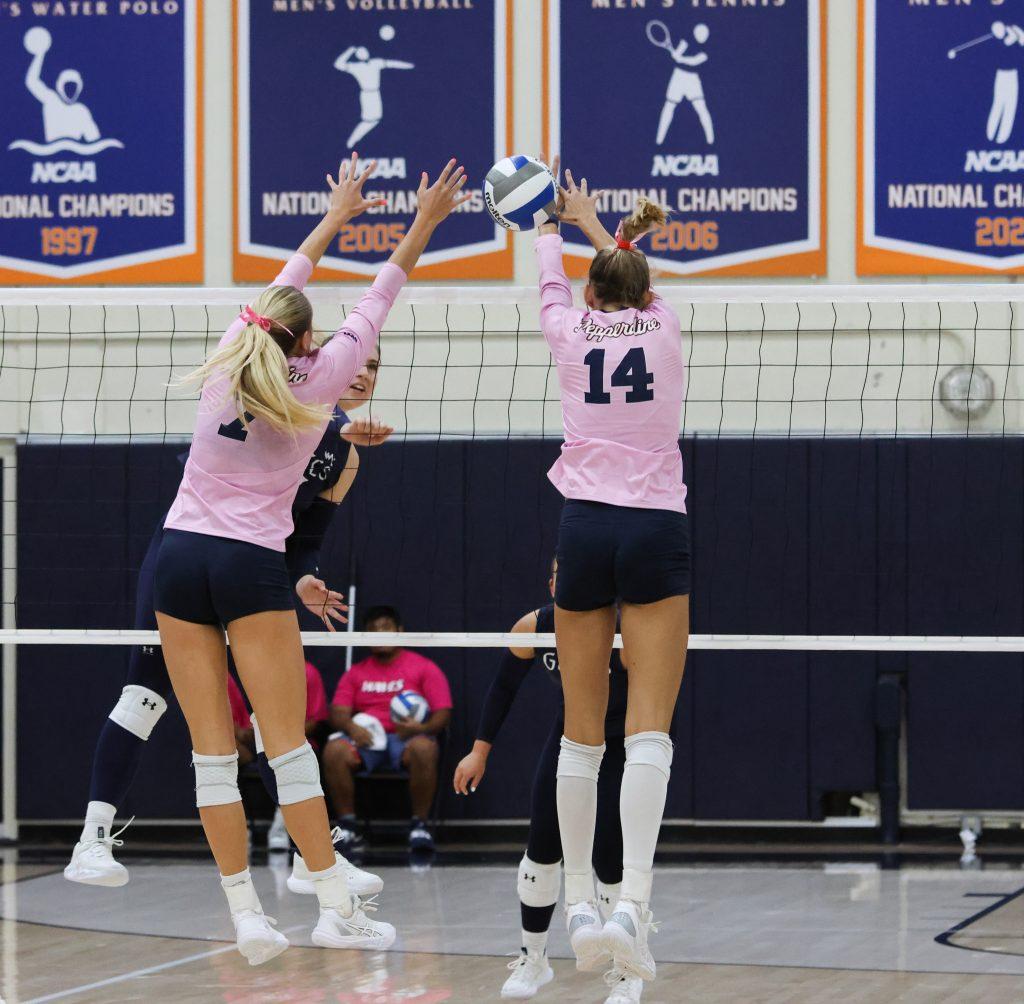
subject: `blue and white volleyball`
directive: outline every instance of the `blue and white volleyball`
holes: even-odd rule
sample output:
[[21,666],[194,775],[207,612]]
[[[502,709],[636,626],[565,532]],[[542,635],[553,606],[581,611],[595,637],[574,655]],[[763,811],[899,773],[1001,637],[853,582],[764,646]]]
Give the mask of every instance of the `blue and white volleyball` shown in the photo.
[[537,159],[522,154],[502,159],[489,170],[484,183],[484,200],[489,212],[497,223],[507,229],[517,231],[535,229],[555,213],[556,191],[555,181],[548,167]]
[[429,715],[430,709],[429,705],[424,697],[415,691],[405,690],[394,696],[390,703],[390,713],[393,721],[401,721],[410,720],[416,723],[423,723]]

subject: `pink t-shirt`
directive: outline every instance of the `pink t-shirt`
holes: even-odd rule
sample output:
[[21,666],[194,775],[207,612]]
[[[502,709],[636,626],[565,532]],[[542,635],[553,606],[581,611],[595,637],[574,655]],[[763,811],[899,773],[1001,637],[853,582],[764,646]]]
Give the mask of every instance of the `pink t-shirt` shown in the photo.
[[332,703],[337,706],[352,708],[354,713],[367,712],[380,721],[386,732],[394,732],[395,728],[390,716],[390,703],[393,697],[404,690],[412,690],[422,695],[427,701],[431,712],[453,707],[449,684],[443,671],[432,661],[413,651],[401,650],[390,664],[382,663],[372,656],[353,665],[340,679]]
[[[213,376],[203,386],[191,449],[178,493],[165,521],[165,527],[245,541],[282,552],[292,528],[291,506],[309,460],[324,433],[333,406],[368,357],[390,309],[407,276],[398,266],[385,263],[371,286],[327,345],[307,356],[288,359],[290,382],[299,401],[325,405],[323,424],[301,430],[295,437],[255,420],[243,431],[232,403],[222,403],[226,380]],[[303,255],[293,255],[272,285],[290,285],[302,291],[311,274],[313,264]],[[239,335],[245,324],[236,318],[221,340],[220,346]]]
[[[307,661],[305,665],[306,679],[306,691],[307,697],[305,719],[321,722],[327,720],[328,712],[325,688],[319,670],[312,664]],[[233,677],[228,674],[228,694],[233,722],[237,728],[246,729],[251,728],[251,718],[241,691]]]
[[240,688],[233,677],[229,673],[227,680],[228,695],[232,719],[236,729],[248,729],[252,728],[250,715]]
[[556,362],[562,402],[564,437],[560,458],[551,469],[548,477],[565,498],[603,502],[620,506],[686,512],[682,457],[678,445],[684,389],[684,368],[680,324],[675,312],[657,297],[646,310],[632,308],[610,313],[573,308],[571,289],[562,264],[562,237],[551,234],[538,237],[535,246],[540,268],[541,328]]

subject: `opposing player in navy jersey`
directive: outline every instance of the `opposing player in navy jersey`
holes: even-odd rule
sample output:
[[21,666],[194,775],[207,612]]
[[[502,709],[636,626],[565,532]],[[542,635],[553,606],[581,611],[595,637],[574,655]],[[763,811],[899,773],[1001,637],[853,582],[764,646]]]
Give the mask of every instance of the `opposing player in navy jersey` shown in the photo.
[[[68,880],[91,885],[122,886],[130,880],[128,870],[113,857],[113,848],[122,844],[111,830],[115,813],[124,802],[142,758],[145,744],[166,709],[171,687],[161,646],[138,646],[131,650],[127,680],[121,696],[103,726],[95,749],[88,807],[82,833],[64,873]],[[323,437],[308,464],[292,508],[294,530],[286,544],[286,558],[299,601],[333,630],[333,622],[344,619],[342,596],[328,589],[317,573],[320,546],[331,519],[353,485],[359,466],[357,447],[382,444],[395,430],[375,419],[350,419],[348,413],[363,406],[372,397],[380,362],[379,350],[375,349],[337,406]],[[138,574],[134,629],[156,630],[153,600],[153,573],[164,529],[161,517]],[[346,870],[351,891],[364,896],[380,891],[382,884],[378,877],[349,866]],[[290,887],[306,893],[302,861],[297,857]],[[272,794],[277,794],[272,772],[260,751],[260,772]]]
[[[548,932],[561,889],[562,848],[556,804],[557,765],[564,722],[564,704],[557,652],[553,649],[511,648],[503,653],[501,663],[485,699],[474,746],[457,767],[453,780],[456,793],[472,793],[483,779],[490,751],[525,679],[538,663],[551,685],[551,696],[560,708],[539,758],[533,783],[528,843],[518,871],[518,891],[521,907],[521,954],[508,966],[511,971],[500,992],[505,999],[528,999],[555,977],[546,955]],[[601,909],[609,916],[619,898],[622,876],[622,840],[619,819],[619,795],[625,760],[624,736],[628,689],[628,679],[623,658],[613,649],[609,674],[609,696],[605,725],[608,746],[598,784],[597,811],[598,823],[593,851],[593,865]],[[643,981],[635,975],[613,970],[607,976],[613,1004],[640,1001]],[[512,629],[513,634],[552,633],[554,629],[554,603],[521,616]],[[548,589],[554,598],[558,571],[556,560],[553,564]]]

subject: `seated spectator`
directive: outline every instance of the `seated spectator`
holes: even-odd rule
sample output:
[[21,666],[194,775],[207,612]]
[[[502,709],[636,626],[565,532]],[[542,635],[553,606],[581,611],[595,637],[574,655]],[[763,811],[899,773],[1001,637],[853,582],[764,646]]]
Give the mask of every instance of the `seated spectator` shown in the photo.
[[[439,759],[437,737],[450,723],[452,702],[449,684],[441,668],[424,656],[397,646],[371,646],[369,657],[353,665],[340,679],[331,708],[331,726],[345,734],[334,733],[329,739],[323,753],[323,768],[329,794],[342,834],[339,848],[345,856],[360,849],[361,840],[355,818],[354,773],[361,769],[370,774],[382,767],[408,771],[412,814],[408,842],[412,849],[432,849],[433,839],[426,824],[436,790]],[[393,697],[406,689],[422,694],[431,709],[424,723],[391,720],[390,704]],[[402,631],[401,616],[392,606],[369,607],[363,619],[364,631]],[[377,718],[386,733],[386,749],[370,750],[373,743],[371,732],[352,721],[361,712]]]

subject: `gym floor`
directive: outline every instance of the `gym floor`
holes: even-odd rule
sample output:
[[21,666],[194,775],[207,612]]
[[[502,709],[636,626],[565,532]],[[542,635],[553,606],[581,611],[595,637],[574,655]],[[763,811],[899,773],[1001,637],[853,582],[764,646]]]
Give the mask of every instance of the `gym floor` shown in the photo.
[[[391,865],[378,869],[386,881],[379,916],[397,924],[400,939],[389,953],[335,952],[310,946],[315,902],[286,891],[287,864],[253,866],[264,907],[294,946],[265,967],[251,969],[234,949],[228,916],[210,860],[127,860],[133,880],[124,889],[100,889],[68,884],[61,875],[62,861],[26,863],[16,851],[4,851],[2,898],[2,999],[7,1004],[63,1000],[82,1002],[161,1001],[318,1001],[369,1004],[497,1001],[511,953],[517,950],[518,918],[514,865],[438,865],[422,872]],[[968,872],[947,864],[882,870],[875,864],[758,865],[743,863],[659,868],[654,907],[662,929],[651,941],[659,964],[658,981],[647,985],[643,998],[652,1004],[684,1001],[1007,1001],[1024,999],[1024,875],[1017,863]],[[571,1003],[604,1001],[601,975],[575,972],[558,912],[549,944],[557,979],[534,999]]]

